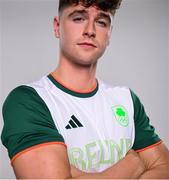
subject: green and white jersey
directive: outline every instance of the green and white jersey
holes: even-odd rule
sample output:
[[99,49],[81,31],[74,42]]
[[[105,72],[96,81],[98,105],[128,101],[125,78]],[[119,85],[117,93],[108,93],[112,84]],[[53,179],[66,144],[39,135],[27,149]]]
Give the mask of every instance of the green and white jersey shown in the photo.
[[127,151],[132,148],[136,150],[140,150],[157,143],[161,141],[158,136],[154,131],[154,129],[149,123],[149,119],[146,114],[143,106],[136,95],[129,89],[125,87],[113,87],[102,82],[103,81],[98,81],[97,87],[90,93],[78,93],[68,89],[58,82],[50,75],[44,77],[38,81],[30,84],[18,87],[10,93],[5,102],[3,108],[4,126],[2,134],[2,142],[7,147],[10,159],[17,157],[21,153],[32,147],[36,147],[39,145],[53,143],[64,143],[67,147],[70,163],[80,169],[87,172],[99,172],[113,165],[126,155]]

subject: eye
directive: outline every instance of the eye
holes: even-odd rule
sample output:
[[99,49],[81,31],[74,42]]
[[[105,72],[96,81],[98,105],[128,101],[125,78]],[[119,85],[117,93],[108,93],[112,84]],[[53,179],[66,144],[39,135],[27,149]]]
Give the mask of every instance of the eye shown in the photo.
[[102,27],[107,27],[108,25],[108,23],[102,20],[97,20],[97,24]]
[[75,17],[74,16],[73,21],[78,23],[79,22],[83,22],[85,19],[82,17]]

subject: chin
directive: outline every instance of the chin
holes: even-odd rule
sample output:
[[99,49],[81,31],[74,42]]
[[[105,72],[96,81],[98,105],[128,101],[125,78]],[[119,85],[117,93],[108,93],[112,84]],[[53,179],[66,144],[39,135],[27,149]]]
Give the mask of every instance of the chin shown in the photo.
[[77,64],[75,65],[86,67],[91,67],[92,65],[96,65],[97,64],[97,60],[96,59],[94,60],[79,60],[79,59],[73,63]]

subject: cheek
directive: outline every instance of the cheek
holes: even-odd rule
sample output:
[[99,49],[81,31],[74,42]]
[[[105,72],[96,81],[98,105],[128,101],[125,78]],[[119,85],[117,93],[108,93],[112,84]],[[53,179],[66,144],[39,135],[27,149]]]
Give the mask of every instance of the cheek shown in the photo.
[[107,34],[103,35],[103,36],[99,38],[100,44],[102,48],[106,48],[109,43],[109,36]]
[[68,42],[72,42],[72,43],[76,41],[80,35],[80,31],[81,32],[79,28],[75,28],[75,25],[73,25],[70,23],[67,25],[62,26],[65,28],[61,28],[60,31],[60,40],[66,42],[64,41]]
[[77,36],[77,35],[81,33],[79,32],[81,32],[83,27],[81,26],[83,25],[78,25],[72,22],[67,23],[63,24],[63,28],[61,28],[65,35],[66,33],[69,34],[71,36]]
[[97,30],[97,36],[98,34],[97,38],[99,42],[100,42],[102,46],[106,46],[108,44],[110,37],[110,33],[109,29],[105,30],[105,29],[100,28],[98,29]]
[[72,51],[73,47],[74,47],[75,41],[72,37],[72,33],[65,31],[61,33],[60,36],[60,45],[63,50],[67,50]]
[[67,42],[68,44],[71,40],[72,36],[70,32],[71,31],[69,31],[66,29],[62,29],[60,32],[60,43],[64,44],[63,43],[65,44]]
[[109,45],[110,37],[110,33],[108,33],[110,32],[106,33],[105,38],[105,45],[108,46]]

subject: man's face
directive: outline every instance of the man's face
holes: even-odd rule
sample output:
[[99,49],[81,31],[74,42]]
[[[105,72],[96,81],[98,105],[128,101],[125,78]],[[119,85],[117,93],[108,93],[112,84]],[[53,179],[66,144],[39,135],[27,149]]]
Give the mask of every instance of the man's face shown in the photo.
[[60,40],[61,58],[65,58],[77,64],[82,65],[89,65],[97,62],[97,59],[101,57],[105,50],[109,42],[111,30],[111,15],[109,12],[105,12],[93,6],[86,8],[81,5],[71,6],[64,9],[59,19],[55,18],[54,23],[55,34]]

